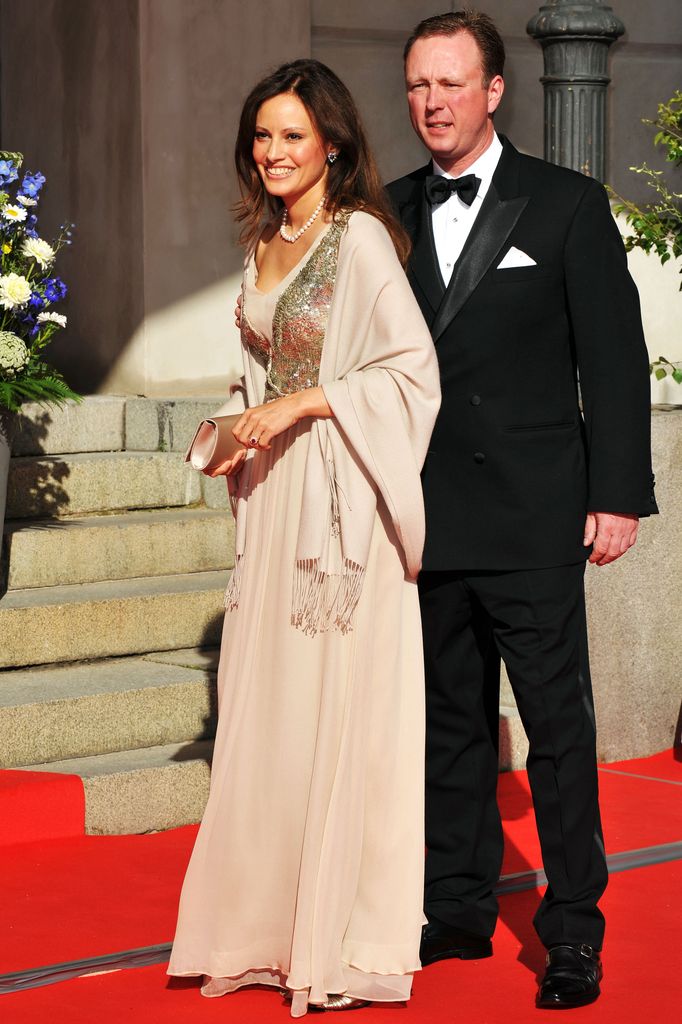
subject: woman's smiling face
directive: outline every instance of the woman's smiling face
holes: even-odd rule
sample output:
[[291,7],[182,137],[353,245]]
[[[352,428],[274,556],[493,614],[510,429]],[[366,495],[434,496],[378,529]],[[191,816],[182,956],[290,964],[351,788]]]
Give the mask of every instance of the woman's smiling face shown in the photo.
[[327,156],[331,147],[326,145],[320,137],[302,101],[294,93],[284,93],[266,100],[258,110],[252,152],[257,169],[266,189],[271,195],[278,196],[289,205],[311,190],[317,189],[320,197],[325,190],[328,169]]

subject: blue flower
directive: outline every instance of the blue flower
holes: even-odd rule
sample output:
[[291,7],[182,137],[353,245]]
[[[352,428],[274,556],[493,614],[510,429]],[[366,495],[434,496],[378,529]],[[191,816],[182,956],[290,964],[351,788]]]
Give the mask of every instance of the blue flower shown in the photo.
[[18,177],[18,171],[16,166],[12,160],[0,160],[0,184],[7,184],[15,181]]
[[48,279],[45,283],[45,289],[44,293],[45,299],[49,302],[55,302],[64,298],[67,293],[67,288],[64,282],[58,277]]
[[37,223],[37,215],[31,214],[23,224],[24,231],[27,236],[31,238],[35,238],[39,237],[35,227]]
[[46,180],[45,176],[40,172],[35,172],[34,174],[26,173],[21,184],[21,192],[25,195],[31,198],[36,198]]
[[37,292],[32,292],[29,301],[29,306],[35,309],[40,310],[45,306],[45,300],[41,294]]

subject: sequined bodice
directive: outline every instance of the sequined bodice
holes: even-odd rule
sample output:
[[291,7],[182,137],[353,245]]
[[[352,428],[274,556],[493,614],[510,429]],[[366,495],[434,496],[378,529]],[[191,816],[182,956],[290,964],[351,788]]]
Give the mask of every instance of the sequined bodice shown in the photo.
[[[242,340],[262,362],[266,370],[265,402],[318,384],[320,362],[336,275],[340,239],[348,220],[348,214],[341,214],[304,258],[300,269],[277,296],[272,315],[271,332],[267,331],[262,315],[252,316],[259,329],[249,318],[250,303],[256,305],[273,298],[273,293],[259,293],[247,274],[241,321]],[[255,271],[252,258],[250,270]]]

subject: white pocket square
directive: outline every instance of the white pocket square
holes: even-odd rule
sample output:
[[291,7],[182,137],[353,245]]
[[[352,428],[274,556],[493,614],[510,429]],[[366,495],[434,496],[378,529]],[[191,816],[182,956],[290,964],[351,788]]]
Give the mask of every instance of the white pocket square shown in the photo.
[[519,249],[515,247],[511,247],[497,267],[498,270],[501,270],[514,268],[536,266],[536,261]]

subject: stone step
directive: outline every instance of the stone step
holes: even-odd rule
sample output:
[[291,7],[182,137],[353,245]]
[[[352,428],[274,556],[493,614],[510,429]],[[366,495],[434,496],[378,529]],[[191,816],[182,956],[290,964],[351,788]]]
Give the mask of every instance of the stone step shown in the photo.
[[172,828],[200,821],[208,794],[212,740],[157,746],[135,750],[26,766],[33,771],[58,772],[79,775],[83,778],[86,808],[86,832],[93,835],[141,833]]
[[85,397],[81,404],[69,403],[62,408],[46,408],[36,403],[26,403],[15,417],[12,449],[14,456],[50,455],[70,453],[131,450],[184,452],[200,420],[209,416],[225,401],[225,395],[211,395],[159,398],[132,396],[94,395]]
[[16,414],[12,450],[14,456],[124,450],[125,442],[125,396],[87,396],[81,404],[68,403],[62,408],[47,408],[36,403],[28,403],[22,406],[20,413]]
[[12,458],[9,474],[6,515],[8,519],[71,515],[116,510],[184,506],[199,502],[201,495],[200,475],[187,466],[180,453],[115,452],[111,453],[86,453],[47,457]]
[[15,590],[140,577],[180,574],[229,568],[233,563],[234,521],[231,513],[200,508],[138,511],[123,514],[39,520],[14,520],[5,524],[5,570],[6,590]]
[[69,662],[215,644],[218,640],[223,617],[223,595],[228,576],[223,570],[179,575],[10,591],[0,601],[0,668],[19,667],[65,661]]
[[[185,741],[210,738],[214,735],[216,715],[215,675],[217,653],[214,648],[202,651],[160,652],[145,657],[106,659],[102,661],[3,671],[0,675],[0,769],[18,767],[37,762],[43,763]],[[191,659],[192,668],[183,663]]]
[[520,770],[525,768],[528,751],[528,741],[518,711],[515,706],[508,706],[501,703],[499,724],[500,728],[499,739],[499,763],[500,771]]
[[212,415],[225,401],[225,395],[175,398],[155,398],[127,397],[125,412],[125,446],[127,450],[166,451],[185,452],[200,421]]

